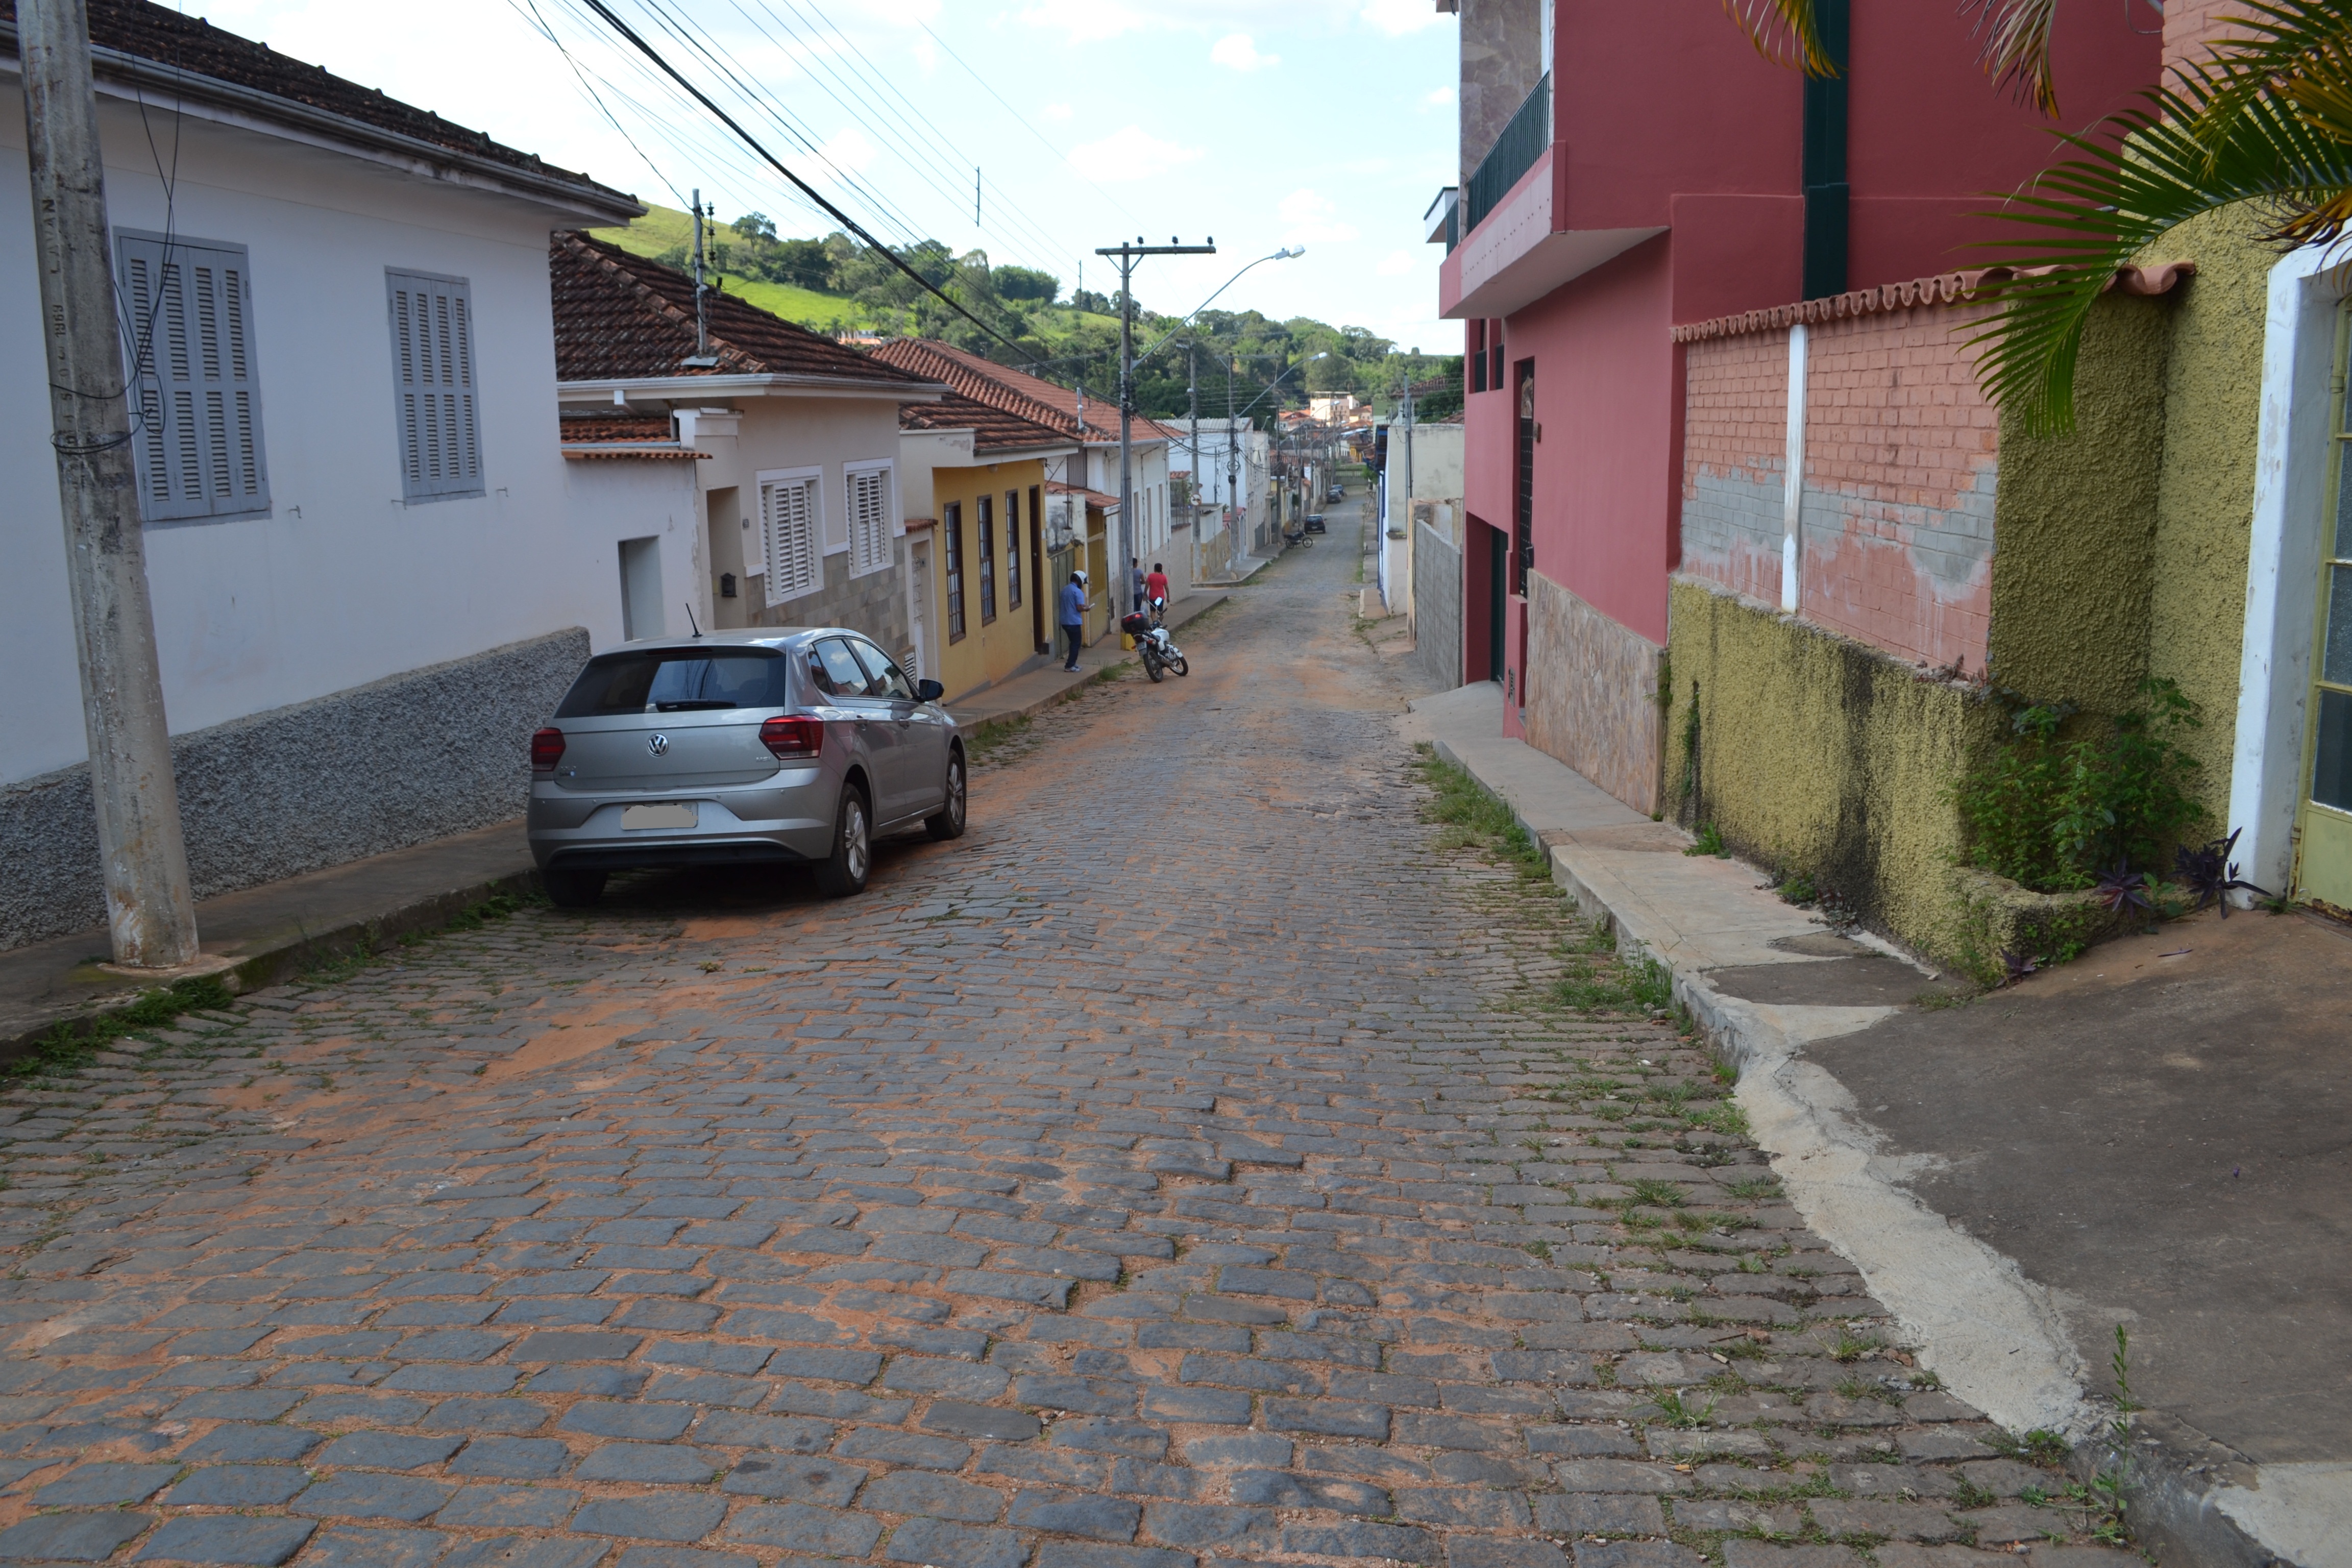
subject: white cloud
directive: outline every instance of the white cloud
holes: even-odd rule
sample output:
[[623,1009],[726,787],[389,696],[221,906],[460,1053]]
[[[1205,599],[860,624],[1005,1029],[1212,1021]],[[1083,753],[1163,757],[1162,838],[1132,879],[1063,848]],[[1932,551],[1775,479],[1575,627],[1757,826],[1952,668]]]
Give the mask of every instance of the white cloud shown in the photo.
[[1417,258],[1412,253],[1407,250],[1400,249],[1392,252],[1380,262],[1375,268],[1377,274],[1383,277],[1397,277],[1408,274],[1414,269]]
[[1423,100],[1424,105],[1433,108],[1450,106],[1456,102],[1456,89],[1450,84],[1433,89],[1425,95]]
[[1059,102],[1053,102],[1043,105],[1039,111],[1042,118],[1055,121],[1067,121],[1073,118],[1074,111],[1070,104]]
[[1339,210],[1338,204],[1311,189],[1300,189],[1283,198],[1277,210],[1284,226],[1285,237],[1292,243],[1332,243],[1352,241],[1360,236],[1356,227],[1334,221]]
[[1202,150],[1154,137],[1137,125],[1129,125],[1107,137],[1074,148],[1066,156],[1070,164],[1081,174],[1097,182],[1151,179],[1202,158]]
[[1437,23],[1442,17],[1430,0],[1369,0],[1360,13],[1361,19],[1375,29],[1391,37],[1401,37],[1414,33]]
[[1246,33],[1233,33],[1220,39],[1213,47],[1210,53],[1211,62],[1244,72],[1250,72],[1279,65],[1280,56],[1262,54],[1257,50],[1250,35]]
[[1036,0],[1018,13],[1022,22],[1055,33],[1073,42],[1093,42],[1109,39],[1147,26],[1151,19],[1111,0]]
[[847,174],[860,174],[871,165],[877,156],[877,149],[855,125],[845,128],[823,143],[818,152],[819,158],[833,169]]

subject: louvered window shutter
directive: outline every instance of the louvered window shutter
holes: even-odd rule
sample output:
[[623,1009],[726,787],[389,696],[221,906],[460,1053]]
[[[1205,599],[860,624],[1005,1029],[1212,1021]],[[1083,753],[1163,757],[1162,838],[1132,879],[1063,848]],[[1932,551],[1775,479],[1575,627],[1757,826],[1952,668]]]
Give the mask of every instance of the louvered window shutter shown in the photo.
[[853,471],[847,477],[848,504],[853,575],[862,575],[886,569],[892,563],[891,533],[887,513],[888,475],[887,468]]
[[467,279],[387,269],[388,306],[396,384],[396,441],[400,457],[404,500],[415,501],[484,493],[469,288]]
[[816,482],[813,478],[761,480],[760,491],[766,558],[766,602],[771,607],[814,591],[822,583],[816,512]]
[[117,236],[122,298],[130,317],[131,412],[143,515],[150,523],[247,515],[269,510],[258,388],[251,329],[252,297],[247,249],[236,245],[125,233]]

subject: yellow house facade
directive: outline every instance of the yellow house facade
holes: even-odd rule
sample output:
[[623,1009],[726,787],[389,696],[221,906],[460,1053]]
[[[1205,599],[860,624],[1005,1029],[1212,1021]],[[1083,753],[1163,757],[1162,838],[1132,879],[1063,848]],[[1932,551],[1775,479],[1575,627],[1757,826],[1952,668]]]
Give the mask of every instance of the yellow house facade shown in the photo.
[[1078,449],[1075,438],[959,395],[938,403],[906,409],[901,419],[900,460],[913,597],[919,606],[914,637],[919,672],[941,683],[950,702],[1010,678],[1051,655],[1055,635],[1054,592],[1066,574],[1055,573],[1047,521],[1049,472]]

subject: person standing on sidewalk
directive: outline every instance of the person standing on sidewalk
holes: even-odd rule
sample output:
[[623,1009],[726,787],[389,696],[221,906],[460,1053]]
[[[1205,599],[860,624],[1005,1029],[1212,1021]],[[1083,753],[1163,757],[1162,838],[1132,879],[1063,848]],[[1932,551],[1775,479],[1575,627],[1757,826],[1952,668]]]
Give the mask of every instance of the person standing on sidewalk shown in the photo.
[[1155,626],[1161,621],[1170,595],[1170,583],[1161,563],[1155,563],[1144,584],[1145,603],[1153,615]]
[[1140,564],[1139,558],[1130,557],[1132,609],[1142,609],[1145,605],[1146,575]]
[[1075,673],[1079,668],[1079,650],[1082,639],[1084,616],[1088,607],[1086,591],[1087,579],[1084,571],[1073,571],[1070,579],[1059,592],[1057,618],[1066,644],[1067,653],[1064,669]]

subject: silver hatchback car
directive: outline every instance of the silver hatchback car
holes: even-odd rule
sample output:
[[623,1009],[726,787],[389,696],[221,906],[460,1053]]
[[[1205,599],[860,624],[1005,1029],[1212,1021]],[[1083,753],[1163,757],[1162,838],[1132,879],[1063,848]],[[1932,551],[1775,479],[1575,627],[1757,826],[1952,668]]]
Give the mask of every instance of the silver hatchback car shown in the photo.
[[593,903],[612,871],[627,868],[751,864],[806,864],[828,895],[853,895],[866,887],[875,837],[920,825],[935,839],[959,838],[965,829],[967,796],[964,743],[934,681],[909,682],[898,665],[863,635],[845,628],[761,628],[631,642],[590,658],[547,726],[532,736],[528,838],[551,901],[567,907]]

